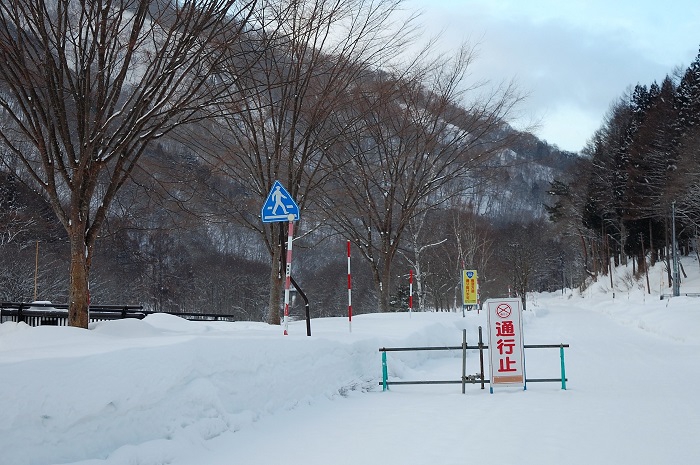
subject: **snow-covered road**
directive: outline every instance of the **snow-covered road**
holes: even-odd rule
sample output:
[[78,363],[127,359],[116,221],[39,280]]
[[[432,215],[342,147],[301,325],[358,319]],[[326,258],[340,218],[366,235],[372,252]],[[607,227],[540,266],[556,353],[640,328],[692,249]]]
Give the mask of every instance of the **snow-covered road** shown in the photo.
[[[566,351],[567,391],[558,383],[530,383],[527,390],[498,388],[493,393],[470,384],[463,396],[460,385],[394,386],[382,393],[380,347],[460,345],[462,327],[467,329],[469,344],[475,344],[478,325],[486,326],[484,314],[413,313],[355,316],[352,334],[343,318],[313,320],[313,338],[305,337],[305,322],[294,322],[285,338],[278,328],[259,323],[196,323],[161,314],[141,320],[98,323],[89,331],[52,327],[32,328],[12,323],[0,324],[0,465],[103,465],[368,464],[397,465],[487,463],[549,465],[694,463],[700,455],[700,406],[696,392],[700,379],[700,301],[681,297],[670,302],[632,294],[614,301],[608,293],[596,293],[590,298],[537,295],[525,313],[525,344],[571,344]],[[462,351],[390,352],[388,359],[390,380],[460,379]],[[526,369],[529,378],[559,377],[559,349],[527,349]],[[478,371],[478,352],[469,352],[468,375]]]
[[[464,396],[460,386],[391,386],[389,392],[356,393],[344,399],[311,405],[265,418],[248,429],[212,440],[212,450],[199,457],[206,464],[261,463],[353,465],[371,463],[391,465],[488,463],[519,464],[634,464],[691,463],[700,456],[700,416],[696,392],[699,375],[700,347],[684,344],[620,322],[603,313],[552,302],[535,309],[536,318],[529,318],[525,331],[527,344],[570,343],[565,357],[569,381],[566,392],[557,384],[529,384],[527,391],[497,388],[493,395],[469,385]],[[460,379],[461,355],[444,353],[414,369],[407,370],[410,379]],[[530,348],[526,353],[529,377],[557,377],[559,370],[558,350]],[[468,366],[478,368],[476,353],[471,353]],[[194,464],[195,456],[175,463]],[[459,345],[459,332],[454,333],[454,344]]]

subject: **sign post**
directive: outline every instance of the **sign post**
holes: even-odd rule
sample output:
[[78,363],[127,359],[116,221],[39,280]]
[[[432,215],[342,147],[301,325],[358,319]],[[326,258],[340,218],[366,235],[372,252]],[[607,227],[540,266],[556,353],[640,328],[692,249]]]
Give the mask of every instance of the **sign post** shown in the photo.
[[283,318],[284,330],[284,335],[288,335],[288,325],[290,294],[291,274],[292,248],[294,229],[294,221],[299,221],[299,207],[289,193],[282,185],[279,181],[275,181],[263,205],[261,212],[261,218],[264,223],[281,222],[288,221],[288,230],[285,281],[284,306],[284,314]]
[[484,303],[488,314],[489,340],[490,390],[493,394],[493,386],[513,386],[526,388],[525,381],[524,351],[522,325],[521,299],[517,298],[504,298],[500,299],[489,299]]
[[289,311],[290,295],[291,273],[292,251],[293,238],[294,228],[293,215],[289,214],[287,248],[286,262],[285,279],[284,306],[284,314],[283,318],[284,330],[283,334],[288,336],[288,323]]

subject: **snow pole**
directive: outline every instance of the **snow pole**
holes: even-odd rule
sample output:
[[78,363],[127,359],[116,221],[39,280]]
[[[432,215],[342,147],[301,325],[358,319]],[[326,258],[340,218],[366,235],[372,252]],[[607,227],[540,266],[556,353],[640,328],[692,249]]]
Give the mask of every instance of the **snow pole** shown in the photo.
[[348,287],[348,312],[349,332],[352,332],[352,313],[351,292],[351,263],[350,259],[351,255],[351,244],[350,240],[347,240],[347,265]]
[[286,266],[285,275],[286,279],[285,282],[284,305],[284,315],[283,319],[284,323],[284,335],[288,335],[288,323],[289,311],[290,293],[291,273],[292,251],[292,242],[294,230],[294,215],[289,215],[288,220],[288,232],[287,245]]
[[413,271],[411,268],[409,275],[409,316],[410,318],[411,314],[413,306]]

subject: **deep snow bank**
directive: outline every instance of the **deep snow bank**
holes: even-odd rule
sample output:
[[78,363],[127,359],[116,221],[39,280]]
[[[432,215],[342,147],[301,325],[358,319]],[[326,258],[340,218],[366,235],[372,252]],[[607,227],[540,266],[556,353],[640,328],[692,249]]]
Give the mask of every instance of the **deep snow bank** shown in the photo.
[[[303,321],[291,326],[290,336],[282,337],[280,328],[260,323],[190,322],[168,315],[152,315],[143,320],[124,320],[94,324],[89,331],[63,327],[29,327],[24,324],[5,323],[0,326],[0,464],[21,465],[69,462],[92,457],[103,457],[122,446],[184,436],[187,441],[203,442],[226,431],[237,431],[263,416],[355,390],[376,389],[381,378],[379,346],[444,344],[446,336],[457,344],[464,321],[455,315],[396,314],[355,316],[351,335],[343,318],[313,320],[313,338],[306,337]],[[431,354],[413,354],[396,358],[393,369],[419,363]]]

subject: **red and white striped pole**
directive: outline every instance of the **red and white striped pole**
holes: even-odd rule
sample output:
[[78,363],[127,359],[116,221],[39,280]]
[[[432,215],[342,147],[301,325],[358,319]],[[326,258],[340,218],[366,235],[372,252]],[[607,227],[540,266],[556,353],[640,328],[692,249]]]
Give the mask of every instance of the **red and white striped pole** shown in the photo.
[[413,306],[413,271],[411,268],[409,276],[409,316],[410,318],[411,314]]
[[348,314],[349,328],[349,332],[352,332],[352,309],[351,288],[352,290],[351,281],[351,263],[350,259],[351,255],[351,244],[350,240],[347,240],[347,264],[348,286]]
[[287,246],[286,265],[285,278],[286,276],[284,299],[284,335],[288,335],[288,327],[289,307],[290,295],[291,273],[292,251],[292,244],[294,229],[294,215],[289,215],[288,220],[288,231]]

